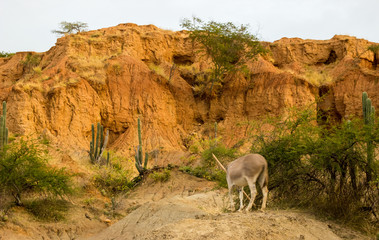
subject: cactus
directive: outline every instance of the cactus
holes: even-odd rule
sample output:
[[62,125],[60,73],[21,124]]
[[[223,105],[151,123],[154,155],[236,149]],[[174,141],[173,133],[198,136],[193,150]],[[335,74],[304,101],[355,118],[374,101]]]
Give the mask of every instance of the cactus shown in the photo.
[[[105,150],[108,141],[109,131],[108,129],[104,138],[104,130],[103,126],[99,123],[97,124],[97,128],[96,139],[95,136],[95,128],[93,124],[91,128],[92,132],[92,139],[90,143],[90,149],[89,153],[90,157],[92,163],[99,163],[104,150]],[[107,162],[109,162],[109,153],[107,157]]]
[[8,140],[8,128],[6,126],[6,103],[7,102],[3,101],[3,113],[1,117],[0,115],[0,149],[2,149],[6,144],[7,146]]
[[374,154],[374,147],[372,137],[372,127],[374,126],[375,116],[375,109],[373,105],[372,107],[371,99],[369,99],[367,93],[363,91],[362,97],[362,101],[363,115],[366,132],[367,160],[367,165],[368,167],[366,171],[366,175],[367,183],[369,183],[372,179],[373,164]]
[[217,122],[214,123],[215,135],[215,140],[217,137],[218,127]]
[[[135,165],[140,175],[144,175],[143,174],[147,167],[148,159],[148,153],[145,153],[145,159],[143,162],[142,146],[142,140],[141,127],[140,118],[138,118],[138,136],[139,144],[135,150],[136,151],[135,160]],[[143,166],[142,164],[143,163]]]

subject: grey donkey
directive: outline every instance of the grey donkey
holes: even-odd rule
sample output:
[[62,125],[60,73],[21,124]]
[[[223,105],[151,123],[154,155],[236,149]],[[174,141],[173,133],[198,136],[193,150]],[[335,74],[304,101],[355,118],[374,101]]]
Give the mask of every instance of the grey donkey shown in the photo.
[[245,211],[249,211],[253,206],[257,191],[256,188],[256,181],[260,185],[263,195],[263,199],[261,209],[263,211],[266,207],[267,198],[268,194],[268,167],[267,162],[264,157],[258,154],[248,154],[237,159],[232,162],[227,166],[226,177],[228,185],[229,193],[230,200],[232,209],[234,209],[234,204],[233,200],[232,193],[233,186],[238,186],[239,188],[240,207],[238,211],[241,211],[243,208],[243,187],[248,185],[250,189],[251,197],[250,201]]

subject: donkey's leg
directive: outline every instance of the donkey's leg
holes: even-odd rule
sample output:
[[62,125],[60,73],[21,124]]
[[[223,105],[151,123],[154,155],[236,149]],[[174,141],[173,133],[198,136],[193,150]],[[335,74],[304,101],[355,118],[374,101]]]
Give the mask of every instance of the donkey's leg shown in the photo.
[[240,203],[240,207],[238,211],[242,211],[243,207],[244,207],[243,204],[243,187],[242,185],[239,189],[239,195]]
[[266,207],[267,200],[268,194],[268,179],[267,175],[263,172],[262,172],[258,179],[258,182],[261,188],[263,196],[261,210],[263,211]]
[[262,204],[261,208],[262,212],[266,207],[266,205],[268,194],[268,189],[267,185],[263,187],[261,187],[263,196]]
[[232,193],[233,195],[232,189],[233,191],[233,185],[228,182],[229,197],[230,199],[230,206],[232,211],[235,211],[234,200],[233,202],[233,197]]
[[257,191],[256,188],[256,180],[254,179],[248,179],[247,181],[248,183],[251,195],[251,198],[249,204],[246,209],[246,211],[249,211],[252,207],[253,206]]

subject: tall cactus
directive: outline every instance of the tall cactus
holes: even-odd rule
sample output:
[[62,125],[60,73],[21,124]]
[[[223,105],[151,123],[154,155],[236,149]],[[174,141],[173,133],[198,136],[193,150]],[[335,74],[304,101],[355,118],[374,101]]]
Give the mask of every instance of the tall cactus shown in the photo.
[[366,135],[367,157],[367,165],[368,167],[366,171],[366,175],[367,183],[371,181],[372,179],[373,164],[374,156],[374,151],[375,151],[372,138],[372,129],[374,125],[375,117],[375,109],[373,105],[372,107],[371,99],[369,99],[367,93],[363,91],[362,97],[362,101],[363,115],[365,127]]
[[[89,153],[90,157],[92,163],[99,163],[104,150],[105,150],[108,140],[109,132],[108,128],[105,136],[104,138],[104,127],[99,123],[97,123],[97,127],[96,138],[95,137],[95,128],[93,123],[91,127],[92,133],[92,139],[90,143],[90,149]],[[110,159],[106,160],[109,161],[109,160]]]
[[0,149],[2,149],[6,144],[7,146],[8,140],[8,128],[6,126],[6,103],[7,102],[3,101],[3,113],[1,117],[0,115]]
[[[146,169],[147,168],[148,158],[148,154],[146,151],[145,156],[145,160],[143,161],[143,157],[142,142],[141,125],[140,118],[138,118],[138,136],[139,144],[135,150],[136,151],[135,160],[135,165],[140,175],[142,175]],[[143,163],[143,166],[142,164]]]
[[216,121],[214,124],[215,138],[216,140],[217,138],[218,126]]

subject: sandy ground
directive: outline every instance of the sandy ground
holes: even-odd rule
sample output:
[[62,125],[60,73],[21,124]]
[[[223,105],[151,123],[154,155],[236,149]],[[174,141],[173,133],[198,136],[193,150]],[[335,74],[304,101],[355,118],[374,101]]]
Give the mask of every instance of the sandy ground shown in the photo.
[[[363,235],[342,227],[334,223],[318,220],[310,214],[301,211],[285,210],[274,210],[268,204],[268,209],[264,212],[259,211],[243,212],[227,212],[228,201],[226,189],[218,189],[215,183],[173,170],[170,178],[166,183],[154,182],[152,178],[147,178],[145,182],[120,201],[119,211],[125,216],[119,220],[113,219],[109,222],[105,222],[102,216],[89,209],[79,205],[70,210],[71,214],[66,221],[54,223],[37,222],[21,211],[12,222],[4,227],[0,227],[0,240],[43,239],[71,240],[75,239],[86,240],[156,239],[279,239],[320,239],[324,240],[333,239],[371,239]],[[99,204],[96,210],[100,214],[104,205]]]
[[135,206],[136,209],[123,219],[98,234],[85,239],[93,240],[150,239],[332,239],[369,239],[369,238],[335,224],[319,221],[312,215],[302,212],[282,210],[273,210],[245,212],[226,212],[228,206],[226,190],[222,189],[215,189],[213,183],[179,173],[174,173],[168,183],[146,183],[130,197],[129,201],[141,204]]

